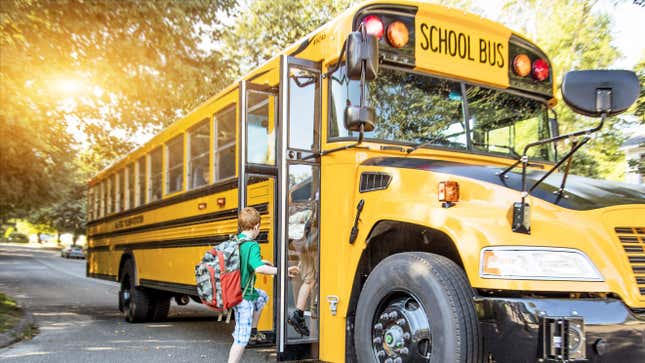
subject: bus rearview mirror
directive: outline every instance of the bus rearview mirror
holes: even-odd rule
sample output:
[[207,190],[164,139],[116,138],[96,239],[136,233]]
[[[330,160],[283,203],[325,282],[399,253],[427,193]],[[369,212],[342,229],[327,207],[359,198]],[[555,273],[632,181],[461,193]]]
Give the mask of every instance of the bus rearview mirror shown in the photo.
[[376,36],[359,32],[353,32],[349,34],[346,43],[346,67],[347,77],[351,80],[360,80],[364,71],[364,81],[370,81],[376,78],[378,71],[378,60],[379,56],[378,47],[378,41]]
[[610,116],[622,113],[632,105],[640,93],[640,85],[635,72],[624,70],[586,70],[584,71],[570,71],[564,77],[561,88],[564,101],[575,112],[591,117]]

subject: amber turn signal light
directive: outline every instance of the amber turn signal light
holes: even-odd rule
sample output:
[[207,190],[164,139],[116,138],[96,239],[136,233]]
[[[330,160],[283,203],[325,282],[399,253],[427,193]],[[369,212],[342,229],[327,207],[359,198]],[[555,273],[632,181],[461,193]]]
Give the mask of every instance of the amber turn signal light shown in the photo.
[[395,21],[389,25],[387,29],[387,37],[389,44],[395,48],[401,48],[407,44],[409,40],[409,31],[407,27],[403,22],[399,21]]
[[439,183],[438,192],[438,197],[439,201],[453,203],[459,201],[459,184],[455,181],[443,181]]
[[525,54],[520,54],[514,57],[513,64],[513,69],[516,74],[521,77],[527,76],[531,71],[532,66],[530,58]]

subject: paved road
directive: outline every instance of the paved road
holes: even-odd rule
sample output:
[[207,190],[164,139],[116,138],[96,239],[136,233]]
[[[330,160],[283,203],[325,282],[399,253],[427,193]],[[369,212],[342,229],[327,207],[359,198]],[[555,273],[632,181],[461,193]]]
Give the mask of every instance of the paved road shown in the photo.
[[[200,305],[191,302],[187,307],[172,305],[168,321],[161,323],[127,324],[119,314],[116,303],[118,287],[117,283],[85,278],[85,261],[63,259],[57,252],[0,244],[0,291],[14,297],[32,312],[41,332],[34,338],[0,350],[0,362],[221,362],[225,362],[232,341],[231,332],[234,325],[214,321],[213,314]],[[259,362],[274,361],[271,348],[245,351],[243,362]]]

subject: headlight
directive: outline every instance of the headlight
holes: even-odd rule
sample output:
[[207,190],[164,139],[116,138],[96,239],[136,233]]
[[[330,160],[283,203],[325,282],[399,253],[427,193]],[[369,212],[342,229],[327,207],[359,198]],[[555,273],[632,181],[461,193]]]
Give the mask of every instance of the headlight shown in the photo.
[[550,280],[602,281],[602,277],[596,268],[586,255],[580,251],[574,249],[560,248],[518,247],[487,247],[482,250],[480,264],[480,277],[485,278],[511,279]]

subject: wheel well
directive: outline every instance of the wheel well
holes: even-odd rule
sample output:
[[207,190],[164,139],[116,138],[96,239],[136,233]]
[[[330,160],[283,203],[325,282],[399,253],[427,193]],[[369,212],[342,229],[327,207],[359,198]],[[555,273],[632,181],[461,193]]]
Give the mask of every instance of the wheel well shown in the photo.
[[451,260],[463,269],[463,263],[453,240],[442,231],[425,226],[397,221],[386,220],[375,223],[366,241],[367,246],[363,251],[356,270],[347,313],[347,324],[352,325],[347,328],[349,333],[346,339],[346,360],[350,362],[356,362],[353,340],[354,319],[359,296],[363,286],[369,274],[382,260],[391,255],[403,252],[428,252],[443,256]]

